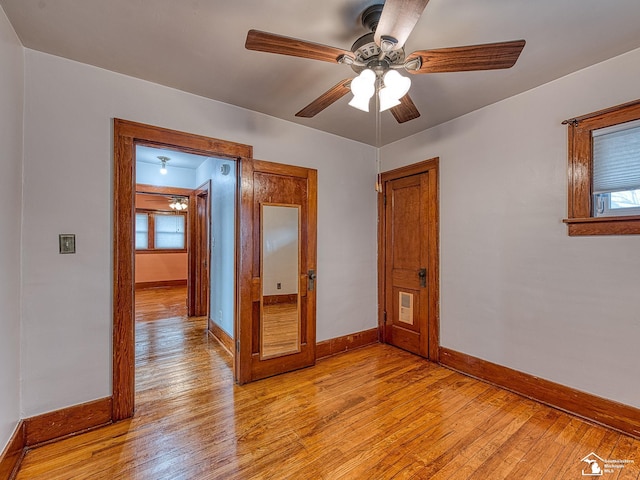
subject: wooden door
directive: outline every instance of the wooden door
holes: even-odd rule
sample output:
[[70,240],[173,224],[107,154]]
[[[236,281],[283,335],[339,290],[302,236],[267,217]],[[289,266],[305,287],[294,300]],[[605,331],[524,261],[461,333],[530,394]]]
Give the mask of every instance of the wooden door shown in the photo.
[[383,175],[383,192],[381,228],[382,252],[382,320],[383,338],[386,342],[427,358],[438,359],[438,300],[437,193],[437,160],[421,167]]
[[316,170],[261,161],[245,161],[241,165],[240,239],[239,316],[236,333],[238,358],[236,364],[236,378],[240,384],[312,365],[315,361],[316,253],[317,175]]
[[195,202],[194,241],[195,245],[194,260],[194,277],[195,316],[209,316],[210,288],[210,207],[209,200],[210,180],[194,191]]

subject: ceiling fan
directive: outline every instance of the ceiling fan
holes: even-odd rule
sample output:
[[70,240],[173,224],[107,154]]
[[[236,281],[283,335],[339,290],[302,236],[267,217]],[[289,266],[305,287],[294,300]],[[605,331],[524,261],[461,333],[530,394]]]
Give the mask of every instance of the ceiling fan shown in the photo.
[[[376,4],[366,8],[361,17],[362,25],[372,31],[354,41],[351,51],[257,30],[249,30],[244,47],[250,50],[286,55],[348,65],[359,75],[354,79],[349,78],[341,81],[298,112],[295,116],[310,118],[322,111],[351,91],[355,94],[350,104],[368,112],[368,103],[373,93],[379,92],[380,110],[388,108],[400,124],[421,116],[407,92],[410,84],[409,79],[397,74],[398,69],[414,74],[453,72],[510,68],[515,64],[525,44],[524,40],[416,51],[405,56],[404,45],[427,5],[428,0],[386,0],[385,4]],[[385,97],[384,90],[391,94]]]

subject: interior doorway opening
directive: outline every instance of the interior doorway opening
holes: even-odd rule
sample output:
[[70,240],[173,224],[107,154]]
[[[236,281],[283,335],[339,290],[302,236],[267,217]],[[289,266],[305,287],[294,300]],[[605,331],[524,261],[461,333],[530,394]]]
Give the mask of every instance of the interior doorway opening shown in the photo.
[[[234,257],[235,239],[235,161],[187,152],[174,145],[171,149],[135,144],[135,179],[136,183],[134,228],[135,234],[135,352],[136,367],[163,361],[149,352],[164,351],[158,343],[175,342],[174,352],[181,352],[185,329],[207,332],[218,338],[232,355],[228,339],[233,337],[235,290],[235,264],[226,260]],[[144,388],[144,375],[136,370],[136,389]],[[215,202],[211,191],[215,184]]]
[[[135,404],[135,271],[136,242],[135,199],[138,184],[145,185],[143,193],[161,193],[161,188],[189,189],[186,220],[191,228],[204,224],[209,228],[208,241],[195,242],[199,235],[186,233],[188,260],[187,288],[189,313],[205,310],[208,328],[218,320],[230,319],[229,337],[233,339],[236,310],[236,277],[235,273],[237,196],[237,165],[241,159],[252,157],[252,148],[248,146],[123,120],[114,119],[114,220],[113,365],[112,421],[117,421],[133,416]],[[159,178],[169,178],[169,172],[174,168],[177,179],[180,166],[176,159],[185,154],[204,158],[193,183],[171,186],[161,180],[144,180],[138,175],[144,170],[153,170]],[[209,208],[211,221],[198,221],[197,213]],[[145,148],[150,150],[152,161],[138,162]],[[230,266],[231,274],[222,282],[215,283],[216,272],[223,276]],[[208,280],[196,275],[198,269],[212,272]],[[215,292],[220,292],[226,303],[221,307]],[[224,228],[218,237],[215,228]],[[162,169],[167,171],[166,177],[160,177]],[[224,266],[216,267],[217,257]],[[175,236],[179,233],[174,230],[166,233]],[[205,290],[204,286],[210,286],[208,295]],[[200,304],[196,302],[200,294]]]
[[[233,160],[183,151],[176,145],[170,149],[136,144],[135,249],[135,291],[152,288],[172,288],[168,293],[171,299],[167,306],[170,311],[176,309],[179,292],[185,293],[186,317],[204,317],[203,328],[209,331],[229,349],[233,335],[235,291],[235,262],[229,260],[235,257],[236,164]],[[164,305],[159,291],[155,296],[158,305]],[[151,316],[162,318],[161,311]],[[215,202],[212,193],[212,184],[215,188]]]

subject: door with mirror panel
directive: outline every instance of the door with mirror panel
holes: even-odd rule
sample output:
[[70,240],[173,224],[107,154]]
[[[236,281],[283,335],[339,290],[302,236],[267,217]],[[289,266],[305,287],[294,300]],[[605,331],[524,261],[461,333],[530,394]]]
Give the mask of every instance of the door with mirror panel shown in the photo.
[[315,364],[315,285],[317,194],[317,171],[310,169],[254,160],[243,162],[240,222],[241,235],[239,316],[238,320],[236,377],[240,384]]

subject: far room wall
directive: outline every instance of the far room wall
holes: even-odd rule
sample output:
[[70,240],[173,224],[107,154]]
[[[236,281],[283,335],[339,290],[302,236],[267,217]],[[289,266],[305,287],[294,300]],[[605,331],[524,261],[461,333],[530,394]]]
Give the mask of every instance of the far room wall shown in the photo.
[[[142,253],[136,252],[135,259],[135,283],[139,285],[173,281],[184,281],[186,286],[188,271],[188,253]],[[192,190],[197,187],[195,168],[180,168],[172,165],[168,167],[169,173],[164,175],[160,173],[160,160],[157,165],[138,161],[136,165],[136,184],[151,185],[161,187],[174,187]],[[153,196],[136,195],[136,208],[166,211],[171,211],[167,201],[163,206],[153,200]]]
[[[136,251],[135,258],[135,280],[136,288],[141,285],[158,285],[164,282],[183,282],[186,287],[188,274],[188,253],[158,252],[159,253],[140,252]],[[155,211],[171,212],[168,199],[161,195],[154,195],[136,194],[136,209],[141,209]],[[142,183],[148,184],[146,180]]]

